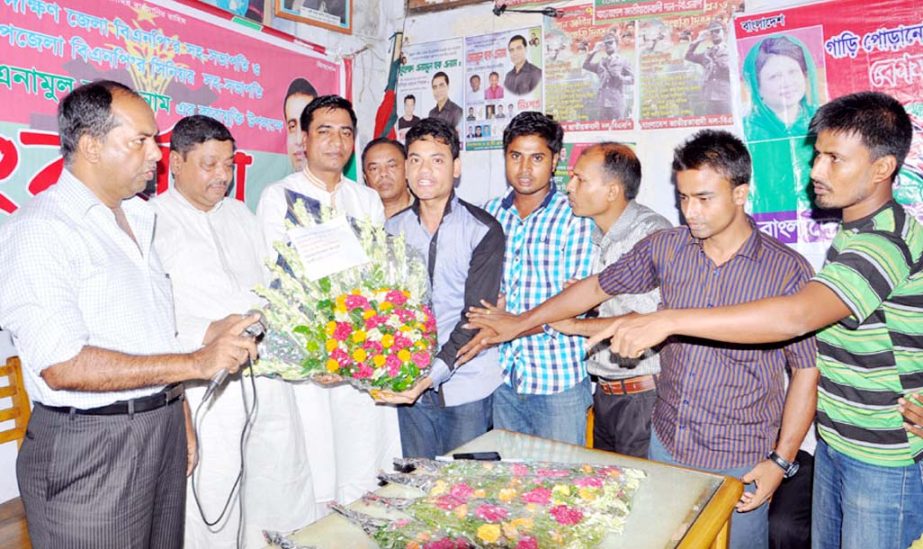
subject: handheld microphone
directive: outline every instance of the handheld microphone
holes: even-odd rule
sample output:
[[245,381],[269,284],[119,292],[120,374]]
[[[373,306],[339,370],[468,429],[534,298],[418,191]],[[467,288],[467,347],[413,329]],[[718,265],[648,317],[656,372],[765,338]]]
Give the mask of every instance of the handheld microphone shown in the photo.
[[[212,377],[207,387],[203,397],[203,402],[208,400],[226,380],[228,376],[228,370],[224,369],[219,369]],[[247,315],[259,314],[260,319],[256,322],[247,327],[242,334],[253,338],[257,338],[264,334],[265,330],[263,323],[264,318],[261,311],[257,310],[250,310]],[[249,356],[243,366],[251,364]]]

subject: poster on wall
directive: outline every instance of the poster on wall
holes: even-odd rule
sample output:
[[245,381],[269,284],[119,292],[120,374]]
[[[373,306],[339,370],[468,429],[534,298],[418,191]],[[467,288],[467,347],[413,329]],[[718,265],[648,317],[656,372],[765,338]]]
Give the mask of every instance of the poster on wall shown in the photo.
[[595,21],[600,22],[612,22],[653,17],[702,14],[706,8],[706,0],[595,0]]
[[636,63],[634,21],[611,24],[594,24],[592,3],[562,8],[562,18],[545,18],[545,111],[561,123],[566,131],[604,131],[627,130],[634,128],[634,94],[637,71]]
[[348,34],[352,34],[352,0],[273,0],[274,14],[278,17],[324,28],[334,31]]
[[246,18],[261,24],[264,22],[264,0],[199,0],[205,3],[216,7],[237,16]]
[[[156,192],[167,190],[170,130],[179,119],[195,113],[218,119],[230,129],[236,141],[234,196],[255,209],[262,188],[292,172],[296,159],[283,111],[322,93],[342,93],[345,77],[342,66],[301,47],[255,33],[238,33],[226,21],[180,4],[168,4],[171,8],[144,3],[109,0],[71,0],[66,7],[46,2],[13,2],[0,5],[4,22],[0,29],[10,40],[0,40],[0,223],[40,192],[56,182],[62,170],[56,112],[60,100],[79,84],[99,79],[113,79],[136,89],[153,109],[160,132],[157,139],[164,154],[157,167]],[[291,82],[298,93],[286,98]]]
[[463,141],[462,126],[464,119],[463,106],[464,98],[463,42],[461,38],[443,41],[417,44],[409,44],[405,41],[402,48],[402,57],[397,92],[399,116],[396,125],[398,139],[403,143],[407,132],[423,118],[432,117],[441,119],[456,128]]
[[541,26],[465,38],[465,126],[463,135],[468,150],[502,149],[502,132],[511,118],[522,111],[542,111],[543,58],[542,31]]
[[656,17],[638,21],[638,36],[635,42],[639,51],[640,91],[640,127],[647,129],[733,125],[729,61],[728,26],[733,12],[742,8],[742,0],[722,0],[710,4],[702,14],[671,17]]
[[754,184],[751,189],[751,210],[762,231],[794,246],[807,256],[823,253],[837,228],[837,215],[813,208],[808,186],[814,144],[806,137],[809,121],[819,106],[829,100],[855,91],[874,90],[892,95],[904,104],[915,126],[913,146],[895,185],[894,196],[919,219],[923,219],[923,22],[923,6],[914,1],[878,0],[873,9],[860,0],[844,0],[738,17],[734,22],[740,59],[744,133],[754,157]]

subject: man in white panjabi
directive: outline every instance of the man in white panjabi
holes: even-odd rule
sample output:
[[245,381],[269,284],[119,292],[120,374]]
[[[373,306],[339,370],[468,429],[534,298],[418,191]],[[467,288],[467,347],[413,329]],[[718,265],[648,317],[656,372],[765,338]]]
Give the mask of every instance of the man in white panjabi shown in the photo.
[[[260,300],[250,289],[264,282],[266,272],[262,265],[265,249],[260,223],[241,201],[225,197],[233,175],[234,139],[226,127],[214,119],[198,115],[181,119],[172,130],[170,164],[175,186],[151,201],[157,216],[153,243],[172,282],[179,342],[189,350],[197,349],[226,315],[243,313],[260,306]],[[245,451],[245,475],[242,482],[243,514],[236,495],[224,520],[211,528],[205,524],[193,497],[191,478],[187,485],[185,548],[237,548],[238,523],[243,520],[243,547],[264,547],[261,530],[290,531],[316,519],[311,473],[305,450],[304,434],[291,385],[284,381],[260,377],[255,380],[257,408]],[[246,414],[241,396],[244,390],[250,407],[254,400],[250,378],[232,377],[200,411],[199,458],[196,487],[208,521],[218,518],[240,468],[240,438]],[[194,411],[202,400],[206,384],[187,385],[187,396]]]
[[[334,500],[347,504],[377,486],[377,472],[381,469],[390,470],[393,458],[402,455],[396,410],[392,407],[377,405],[366,394],[346,385],[328,388],[305,382],[295,385],[295,395],[308,443],[307,452],[310,460],[319,517],[328,513],[326,503]],[[339,96],[321,96],[312,101],[300,115],[307,163],[305,169],[267,187],[262,193],[257,211],[269,250],[275,242],[288,241],[283,220],[291,216],[290,209],[297,200],[303,200],[309,212],[317,214],[324,207],[330,207],[355,219],[368,219],[377,224],[383,224],[385,219],[382,202],[375,191],[344,177],[341,172],[353,153],[356,118],[351,103]]]

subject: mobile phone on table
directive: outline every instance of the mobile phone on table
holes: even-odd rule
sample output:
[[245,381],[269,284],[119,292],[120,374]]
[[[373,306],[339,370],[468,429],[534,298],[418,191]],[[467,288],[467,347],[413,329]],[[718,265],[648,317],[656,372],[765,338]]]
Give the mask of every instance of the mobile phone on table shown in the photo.
[[474,452],[458,453],[452,454],[453,459],[458,460],[496,461],[500,461],[501,457],[499,453],[494,451],[488,452]]

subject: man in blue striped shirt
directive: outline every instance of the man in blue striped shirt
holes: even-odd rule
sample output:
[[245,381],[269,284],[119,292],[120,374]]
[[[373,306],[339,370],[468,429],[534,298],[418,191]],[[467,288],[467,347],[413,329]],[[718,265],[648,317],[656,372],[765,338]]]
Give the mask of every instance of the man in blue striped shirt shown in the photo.
[[[526,312],[562,291],[568,280],[588,276],[592,265],[592,220],[574,216],[565,194],[555,188],[552,177],[563,142],[563,130],[557,122],[537,112],[523,112],[512,119],[503,136],[506,176],[512,189],[506,196],[489,201],[484,208],[501,223],[506,235],[506,252],[501,290],[509,312],[516,314]],[[584,359],[583,338],[564,334],[546,326],[500,346],[500,362],[504,369],[505,383],[497,390],[494,400],[494,427],[581,445],[585,443],[585,414],[592,400]],[[496,315],[503,315],[503,310],[491,308]]]
[[[815,365],[816,344],[812,336],[770,345],[734,345],[677,336],[666,341],[660,353],[661,366],[649,458],[719,472],[751,484],[738,503],[731,530],[731,548],[768,548],[768,499],[783,479],[796,471],[781,464],[792,462],[814,415],[818,374]],[[720,307],[770,296],[794,294],[810,280],[812,268],[799,254],[759,231],[745,211],[752,161],[742,141],[727,132],[703,130],[675,150],[673,164],[678,195],[687,226],[664,230],[643,239],[634,248],[597,275],[583,280],[524,316],[494,320],[493,315],[469,314],[471,321],[499,332],[487,343],[509,339],[535,326],[576,315],[618,294],[633,294],[659,287],[664,308],[675,309]],[[787,395],[784,384],[787,367],[793,372]]]

